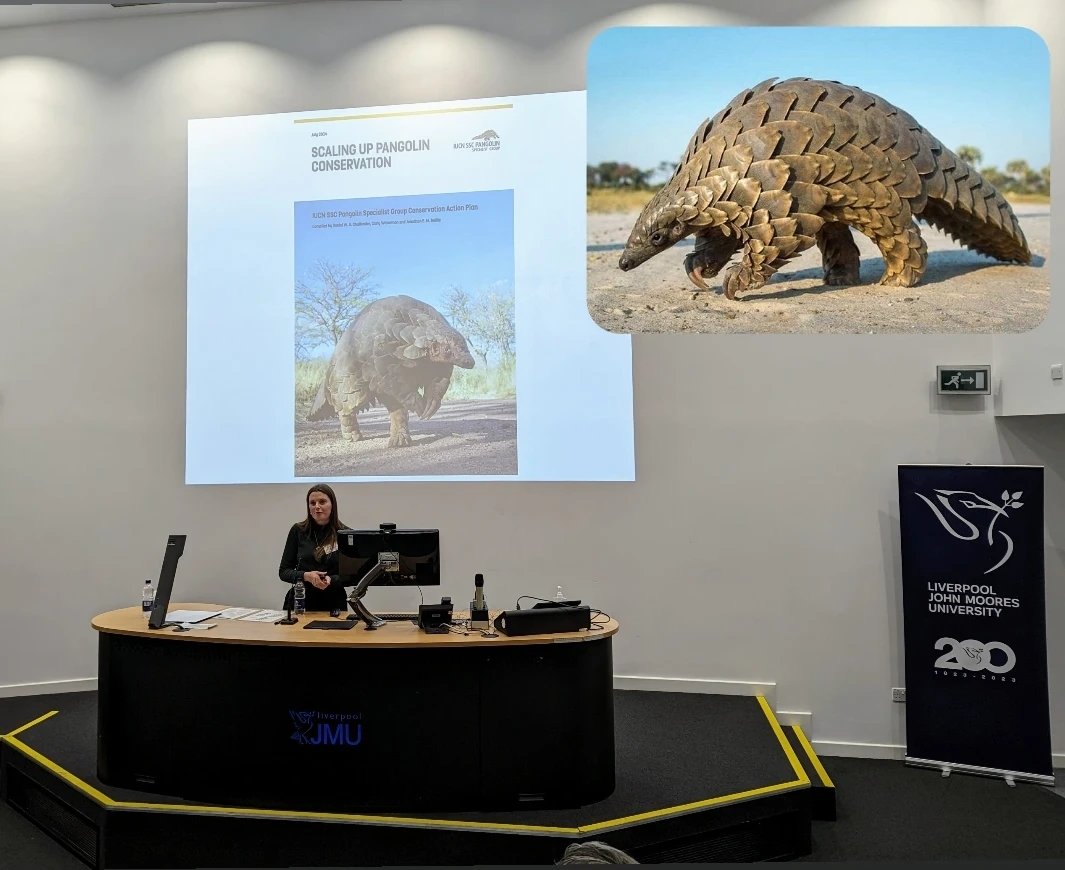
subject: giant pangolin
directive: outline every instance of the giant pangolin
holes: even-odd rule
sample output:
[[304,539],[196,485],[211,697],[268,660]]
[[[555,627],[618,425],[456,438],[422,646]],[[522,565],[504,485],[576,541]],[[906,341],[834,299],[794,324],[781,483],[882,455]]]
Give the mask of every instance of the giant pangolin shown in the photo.
[[364,308],[341,335],[327,368],[325,376],[307,419],[312,421],[328,419],[334,411],[339,417],[342,437],[358,442],[362,437],[357,421],[358,412],[377,404],[383,404],[390,414],[389,447],[405,447],[411,444],[407,412],[413,412],[425,421],[436,413],[450,384],[453,367],[471,368],[475,365],[464,337],[432,306],[404,294],[375,300]]
[[672,177],[647,204],[634,225],[618,266],[629,270],[694,233],[696,249],[685,258],[685,270],[696,287],[708,289],[705,279],[719,272],[737,250],[743,249],[741,262],[727,270],[723,284],[726,297],[760,287],[789,260],[816,243],[822,253],[825,282],[831,285],[855,284],[859,279],[859,252],[850,232],[851,226],[870,238],[879,248],[887,265],[880,284],[913,287],[926,269],[927,249],[914,218],[936,226],[964,245],[1000,260],[1027,264],[1032,256],[1010,205],[980,174],[926,131],[910,115],[876,95],[837,82],[795,78],[777,82],[775,78],[744,91],[696,130]]

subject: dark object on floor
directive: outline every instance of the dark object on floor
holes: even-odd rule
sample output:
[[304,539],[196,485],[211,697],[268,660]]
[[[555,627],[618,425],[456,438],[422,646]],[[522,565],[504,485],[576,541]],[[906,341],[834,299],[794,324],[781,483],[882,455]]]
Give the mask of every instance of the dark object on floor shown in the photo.
[[561,865],[578,864],[638,864],[639,862],[625,852],[600,841],[589,841],[582,843],[574,843],[567,847],[562,857],[557,863]]

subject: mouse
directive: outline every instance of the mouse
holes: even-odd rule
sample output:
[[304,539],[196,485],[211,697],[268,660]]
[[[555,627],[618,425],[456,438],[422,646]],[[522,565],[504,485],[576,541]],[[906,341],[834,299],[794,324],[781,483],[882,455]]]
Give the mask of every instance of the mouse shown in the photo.
[[341,613],[342,612],[338,609],[333,608],[330,612],[330,616],[334,618],[339,617]]

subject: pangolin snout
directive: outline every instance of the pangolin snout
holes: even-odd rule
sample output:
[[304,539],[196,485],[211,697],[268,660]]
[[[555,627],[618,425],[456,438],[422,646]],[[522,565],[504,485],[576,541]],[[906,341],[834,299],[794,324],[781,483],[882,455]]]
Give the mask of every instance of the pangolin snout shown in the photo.
[[622,255],[618,262],[619,268],[623,271],[627,271],[635,265],[631,259],[626,255]]

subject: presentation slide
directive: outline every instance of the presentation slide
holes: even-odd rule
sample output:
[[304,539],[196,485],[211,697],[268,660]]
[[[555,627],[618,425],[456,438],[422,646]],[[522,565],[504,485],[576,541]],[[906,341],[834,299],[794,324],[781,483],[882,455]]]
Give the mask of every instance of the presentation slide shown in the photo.
[[585,93],[575,92],[409,105],[189,121],[186,484],[398,480],[634,481],[631,339],[602,330],[587,313],[585,289]]

